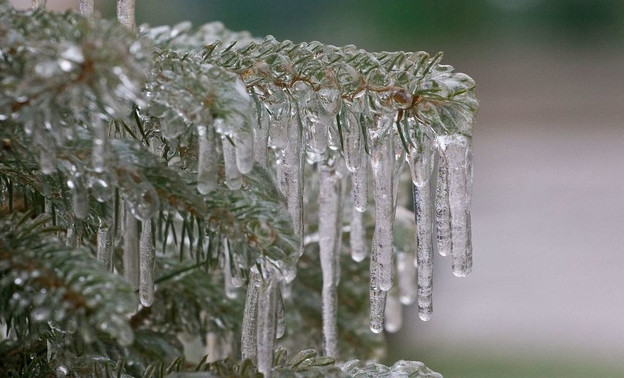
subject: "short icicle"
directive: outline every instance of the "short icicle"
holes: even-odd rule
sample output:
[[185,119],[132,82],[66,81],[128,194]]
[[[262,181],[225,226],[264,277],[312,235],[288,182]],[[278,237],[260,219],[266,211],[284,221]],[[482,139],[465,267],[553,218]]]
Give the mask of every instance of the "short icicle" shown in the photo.
[[241,188],[242,184],[242,176],[240,171],[237,165],[236,151],[236,147],[232,143],[229,138],[223,136],[222,141],[223,153],[225,168],[225,182],[229,189],[236,190]]
[[252,269],[248,284],[243,316],[241,344],[241,354],[243,360],[248,359],[257,364],[257,319],[258,301],[261,279],[260,274]]
[[452,245],[451,222],[449,199],[448,167],[445,150],[444,142],[438,142],[438,147],[437,151],[438,157],[438,167],[435,204],[436,220],[435,219],[436,229],[436,236],[438,253],[443,256],[448,256],[451,252]]
[[341,216],[342,212],[341,201],[341,185],[342,179],[333,167],[323,164],[320,169],[319,218],[319,240],[321,267],[323,276],[322,301],[324,347],[325,355],[335,357],[337,350],[337,289],[338,281],[337,272],[339,268],[337,257],[341,243]]
[[417,234],[417,246],[416,261],[418,286],[417,297],[419,316],[423,321],[430,320],[432,311],[433,270],[432,220],[433,221],[432,213],[431,192],[430,184],[427,180],[422,186],[414,185],[413,189]]
[[257,314],[257,361],[258,371],[262,373],[266,377],[270,377],[273,362],[273,358],[276,341],[277,329],[277,288],[279,284],[275,277],[266,277],[261,283],[258,297]]
[[370,275],[372,288],[387,291],[392,288],[392,263],[394,243],[393,226],[394,213],[393,184],[393,173],[395,158],[392,136],[387,135],[383,139],[373,143],[371,159],[371,168],[373,176],[375,205],[375,228],[371,253],[371,262]]
[[113,271],[113,252],[112,231],[109,225],[108,221],[100,218],[99,223],[97,237],[97,258],[100,263],[109,271]]
[[139,295],[140,301],[143,306],[148,307],[152,305],[154,298],[154,277],[155,251],[152,233],[152,220],[147,220],[142,222],[142,226],[139,247],[139,272],[140,276],[139,289]]
[[198,153],[197,186],[198,191],[202,194],[207,194],[216,189],[217,185],[217,168],[218,156],[216,148],[215,132],[214,128],[201,125],[197,127],[198,133],[198,141],[199,149]]
[[445,140],[445,149],[448,167],[449,199],[451,222],[452,246],[452,272],[459,277],[464,277],[470,274],[472,267],[471,222],[470,211],[472,178],[471,145],[470,140],[462,135],[452,135]]
[[123,255],[124,271],[124,276],[135,290],[139,288],[139,280],[140,276],[139,269],[139,231],[136,218],[134,217],[127,204],[124,204],[124,212],[123,239],[124,251]]

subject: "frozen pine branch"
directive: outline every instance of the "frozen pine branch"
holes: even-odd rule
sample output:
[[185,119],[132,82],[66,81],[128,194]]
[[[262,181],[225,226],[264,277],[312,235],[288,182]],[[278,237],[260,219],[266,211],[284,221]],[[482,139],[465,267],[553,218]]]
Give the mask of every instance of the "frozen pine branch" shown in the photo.
[[[50,14],[40,9],[21,13],[0,2],[0,123],[0,220],[5,230],[0,241],[0,290],[7,305],[0,316],[9,333],[2,347],[14,355],[36,355],[32,367],[42,374],[74,368],[88,374],[180,374],[191,366],[183,361],[179,333],[198,335],[210,356],[248,358],[245,362],[203,360],[195,369],[225,373],[373,375],[383,372],[421,376],[436,376],[418,362],[400,362],[390,367],[356,362],[333,365],[354,356],[377,359],[383,354],[381,330],[396,331],[401,324],[400,305],[417,302],[422,320],[432,316],[433,251],[450,256],[454,275],[469,275],[472,262],[470,223],[472,121],[478,108],[472,79],[441,63],[442,54],[364,51],[353,46],[336,47],[315,42],[297,44],[228,31],[220,22],[193,29],[190,23],[151,28],[143,25],[135,34],[133,1],[118,1],[120,25],[91,16],[92,2],[82,1],[81,13]],[[70,306],[83,308],[75,318],[51,319],[53,310]],[[43,295],[23,290],[23,280],[45,286]],[[406,209],[405,186],[413,194],[414,210]],[[76,357],[86,348],[100,359]],[[50,238],[21,230],[49,230]],[[22,375],[28,367],[16,365],[13,371]],[[290,358],[285,351],[303,350]],[[124,305],[110,308],[118,297]],[[44,281],[35,271],[48,272]]]

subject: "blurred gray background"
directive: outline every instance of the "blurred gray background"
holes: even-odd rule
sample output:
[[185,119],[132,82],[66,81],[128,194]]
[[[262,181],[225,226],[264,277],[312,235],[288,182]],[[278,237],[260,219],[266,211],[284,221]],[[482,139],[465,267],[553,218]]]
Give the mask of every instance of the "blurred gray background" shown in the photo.
[[[445,62],[476,79],[481,106],[474,132],[474,180],[473,219],[474,270],[471,276],[460,280],[451,274],[449,261],[437,255],[433,320],[426,322],[419,321],[414,308],[405,308],[405,325],[399,334],[388,336],[391,346],[389,360],[418,359],[448,377],[624,377],[624,188],[624,2],[601,0],[493,0],[381,1],[363,0],[317,1],[137,0],[137,21],[158,25],[190,20],[198,24],[220,19],[231,30],[248,30],[258,36],[272,34],[279,40],[307,41],[317,40],[338,46],[353,43],[368,50],[406,50],[445,51]],[[114,17],[114,1],[95,1],[103,15]],[[48,0],[51,7],[75,6],[73,2]]]

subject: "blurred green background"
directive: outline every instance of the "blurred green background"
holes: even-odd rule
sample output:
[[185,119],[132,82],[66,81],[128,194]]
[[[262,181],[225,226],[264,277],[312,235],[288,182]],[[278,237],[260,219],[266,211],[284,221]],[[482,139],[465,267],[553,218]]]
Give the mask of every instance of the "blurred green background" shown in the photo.
[[[481,105],[474,133],[475,176],[473,210],[474,272],[463,280],[451,276],[449,260],[436,256],[433,320],[421,323],[412,307],[404,309],[404,326],[398,334],[388,335],[391,347],[387,362],[403,359],[420,360],[446,377],[624,377],[624,263],[621,255],[624,248],[624,168],[624,0],[364,0],[306,1],[284,0],[248,1],[216,0],[137,0],[137,23],[172,24],[188,19],[197,25],[220,19],[231,30],[247,30],[257,36],[274,35],[278,40],[319,41],[340,46],[350,44],[369,50],[445,51],[445,62],[472,76],[478,84],[477,92]],[[95,1],[103,15],[114,18],[114,1]],[[75,6],[75,1],[47,0],[50,7]]]

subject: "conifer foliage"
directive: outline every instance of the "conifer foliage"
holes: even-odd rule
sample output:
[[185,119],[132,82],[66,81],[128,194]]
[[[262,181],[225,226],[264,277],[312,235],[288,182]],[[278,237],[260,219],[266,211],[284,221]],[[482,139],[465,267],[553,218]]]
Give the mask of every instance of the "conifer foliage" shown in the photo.
[[[422,320],[432,317],[433,251],[450,256],[453,273],[463,277],[471,271],[470,211],[472,122],[478,107],[471,78],[440,62],[442,54],[391,52],[371,53],[354,47],[259,39],[212,22],[195,30],[188,22],[171,27],[135,27],[133,1],[119,1],[121,23],[92,16],[93,2],[81,1],[81,13],[48,13],[39,1],[31,11],[15,11],[5,0],[0,1],[0,324],[6,330],[0,341],[0,369],[12,376],[134,376],[138,377],[281,376],[439,376],[419,362],[400,361],[389,367],[371,361],[383,358],[383,330],[399,329],[401,304],[417,303]],[[184,345],[191,336],[201,341],[207,354],[200,362],[185,359]]]

